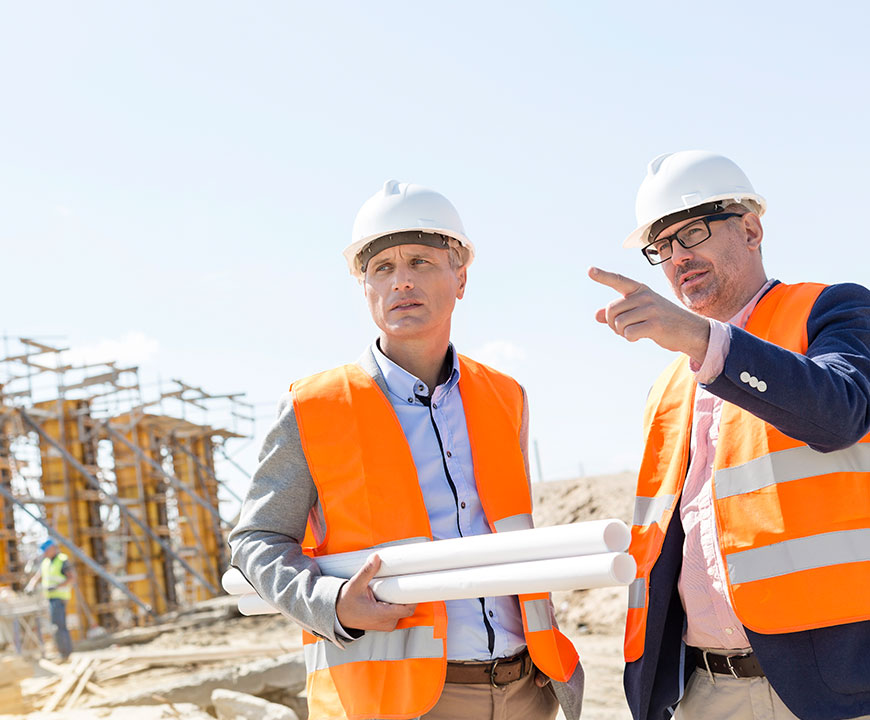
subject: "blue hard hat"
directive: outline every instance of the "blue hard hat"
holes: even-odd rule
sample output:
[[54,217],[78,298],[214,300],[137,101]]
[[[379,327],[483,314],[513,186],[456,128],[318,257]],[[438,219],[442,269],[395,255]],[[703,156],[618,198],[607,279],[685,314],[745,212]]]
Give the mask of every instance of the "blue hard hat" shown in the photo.
[[50,538],[44,541],[40,544],[39,548],[41,552],[45,552],[48,548],[56,544],[54,540]]

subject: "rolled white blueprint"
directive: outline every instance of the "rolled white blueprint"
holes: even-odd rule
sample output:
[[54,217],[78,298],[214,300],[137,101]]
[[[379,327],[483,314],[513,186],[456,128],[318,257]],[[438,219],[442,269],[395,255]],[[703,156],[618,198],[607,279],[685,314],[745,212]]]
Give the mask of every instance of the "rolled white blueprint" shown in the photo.
[[454,569],[373,579],[370,585],[375,596],[382,601],[402,604],[545,592],[602,587],[628,584],[636,578],[636,562],[627,553],[607,553],[596,555],[551,559]]
[[372,553],[377,552],[381,560],[381,566],[376,577],[385,577],[498,564],[626,551],[630,542],[630,531],[623,521],[616,519],[606,519],[562,525],[473,536],[428,542],[413,542],[323,556],[315,558],[323,574],[349,579],[359,570]]
[[[635,578],[635,560],[621,551],[628,548],[631,533],[621,520],[608,519],[533,529],[505,532],[430,542],[418,540],[383,547],[317,557],[316,561],[324,574],[347,578],[355,574],[373,552],[377,552],[381,559],[381,568],[371,586],[377,598],[388,602],[409,604],[419,602],[577,589],[628,584]],[[222,586],[230,595],[239,595],[239,611],[247,615],[279,612],[258,596],[238,569],[231,568],[222,576]]]
[[249,593],[239,595],[237,604],[240,613],[246,616],[270,614],[276,614],[280,612],[266,601],[261,598],[249,585]]
[[[376,598],[386,602],[404,604],[566,590],[627,585],[636,577],[636,562],[627,553],[606,553],[602,554],[464,568],[375,579],[369,584]],[[239,595],[238,608],[243,615],[271,614],[278,612],[274,607],[254,593],[249,584],[246,593]]]
[[256,592],[243,575],[237,568],[231,567],[224,574],[221,579],[221,584],[224,590],[230,595],[242,595]]

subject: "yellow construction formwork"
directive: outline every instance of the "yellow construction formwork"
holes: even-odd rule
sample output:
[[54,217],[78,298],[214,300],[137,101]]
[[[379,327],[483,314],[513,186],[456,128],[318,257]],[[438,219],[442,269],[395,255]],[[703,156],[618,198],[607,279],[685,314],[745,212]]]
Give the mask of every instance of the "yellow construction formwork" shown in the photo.
[[[178,521],[183,554],[198,572],[215,587],[219,586],[220,576],[226,565],[223,537],[219,521],[189,494],[182,490],[177,493]],[[217,485],[213,467],[213,451],[211,439],[204,435],[181,437],[175,435],[170,445],[175,476],[214,508],[218,507]],[[185,579],[184,592],[189,602],[204,600],[214,594],[188,574]]]
[[[58,448],[41,438],[40,442],[41,478],[47,522],[62,535],[68,538],[90,557],[100,562],[105,562],[104,549],[105,534],[100,511],[100,495],[80,471],[67,462]],[[46,434],[94,475],[98,469],[96,463],[96,438],[88,431],[89,409],[87,400],[53,400],[33,405],[33,414],[41,418],[41,427]],[[108,603],[109,595],[105,582],[86,566],[70,555],[76,578],[72,597],[67,606],[67,615],[77,619],[69,624],[73,638],[81,637],[88,628],[106,624],[108,616],[103,607]]]
[[[167,518],[166,501],[166,480],[144,459],[125,443],[112,438],[117,494],[128,510],[147,525],[156,536],[168,542],[170,534]],[[150,537],[137,525],[129,523],[130,541],[125,544],[125,566],[128,589],[141,600],[148,604],[158,614],[166,612],[175,602],[174,582],[171,563],[160,544]],[[114,419],[113,426],[120,430],[124,438],[148,458],[160,464],[161,459],[158,429],[150,416],[135,416],[127,414]]]
[[[12,504],[0,495],[0,519],[3,523],[0,527],[0,586],[8,586],[18,590],[22,590],[20,557],[18,544],[19,539],[15,530]],[[0,484],[11,492],[11,470],[6,417],[0,413]]]

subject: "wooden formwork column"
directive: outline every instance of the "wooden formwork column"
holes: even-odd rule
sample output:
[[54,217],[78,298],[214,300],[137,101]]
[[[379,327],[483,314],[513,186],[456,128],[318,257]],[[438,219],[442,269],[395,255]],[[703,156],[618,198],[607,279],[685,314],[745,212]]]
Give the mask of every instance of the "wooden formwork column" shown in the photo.
[[[0,529],[0,585],[7,585],[16,590],[22,590],[25,581],[22,574],[23,570],[19,549],[19,539],[16,532],[12,503],[0,495],[0,518],[2,522]],[[11,492],[11,478],[10,453],[8,427],[8,420],[0,414],[0,484]]]
[[[124,502],[128,510],[147,525],[160,538],[168,542],[170,536],[166,515],[166,482],[151,466],[124,443],[113,439],[112,441],[118,497]],[[140,527],[130,523],[127,529],[130,538],[125,544],[125,565],[128,587],[132,593],[151,606],[158,615],[176,605],[171,562],[161,546],[147,535]],[[115,419],[113,424],[130,443],[148,458],[161,463],[159,443],[148,421],[148,415],[134,420],[127,415]]]
[[[224,569],[221,552],[223,542],[216,534],[221,532],[219,523],[214,516],[182,490],[176,489],[182,551],[194,566],[213,586],[218,587],[221,575]],[[206,437],[194,437],[189,435],[185,437],[175,436],[169,441],[175,475],[178,479],[217,510],[218,506],[216,483],[210,481],[208,474],[212,464],[210,439]],[[189,600],[193,602],[213,597],[212,593],[188,576],[185,583],[185,590]]]
[[[101,565],[106,565],[105,544],[106,531],[103,526],[99,493],[90,486],[84,476],[50,444],[40,439],[40,452],[42,469],[41,483],[44,496],[46,519],[50,526],[69,539],[87,555]],[[41,420],[40,425],[43,431],[90,471],[96,475],[96,439],[89,430],[89,403],[85,400],[54,400],[34,405],[33,414]],[[115,620],[109,608],[110,591],[105,580],[71,556],[76,575],[76,589],[67,607],[68,614],[77,618],[71,629],[74,638],[82,636],[85,629],[94,625],[113,627]]]

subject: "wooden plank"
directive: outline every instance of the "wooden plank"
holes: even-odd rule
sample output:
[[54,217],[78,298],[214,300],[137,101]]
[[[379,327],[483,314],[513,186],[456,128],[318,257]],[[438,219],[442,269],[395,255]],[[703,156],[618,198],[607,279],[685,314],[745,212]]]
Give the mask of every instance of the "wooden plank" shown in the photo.
[[273,657],[297,650],[300,646],[295,645],[286,647],[275,646],[242,648],[234,647],[199,649],[200,648],[179,648],[171,650],[130,652],[126,657],[132,662],[146,662],[150,664],[183,664],[201,662],[209,662],[240,658],[257,657]]
[[93,661],[93,658],[87,657],[78,660],[71,671],[63,675],[57,688],[49,699],[41,709],[44,712],[51,712],[55,710],[66,695],[76,684],[81,675],[84,673]]
[[105,675],[101,673],[98,678],[100,682],[105,682],[146,670],[151,666],[147,663],[136,663],[120,667],[116,667]]
[[64,710],[72,708],[75,704],[96,669],[95,663],[91,663],[80,677],[72,693],[65,703],[63,707]]

